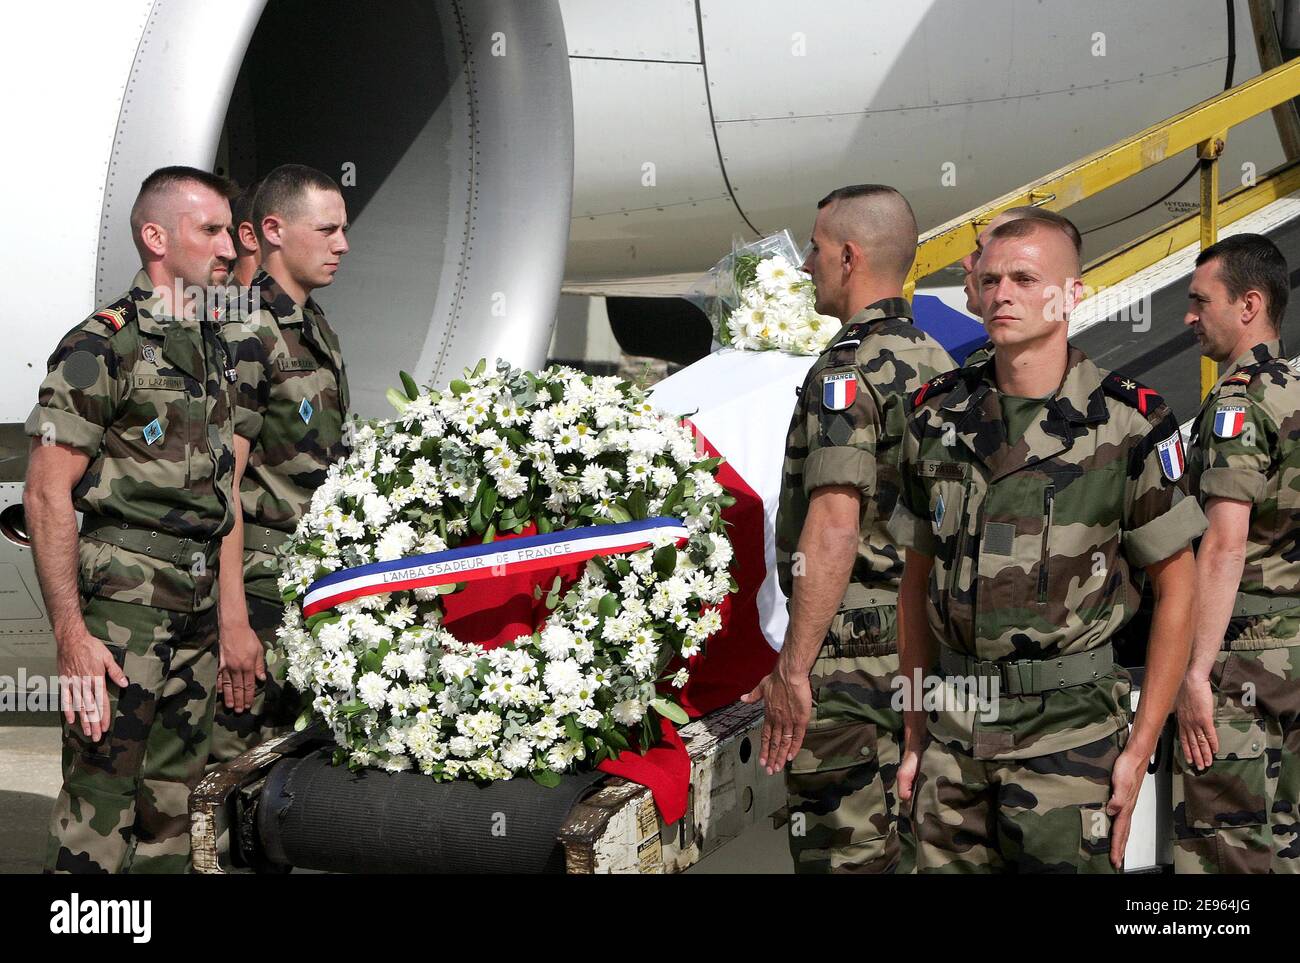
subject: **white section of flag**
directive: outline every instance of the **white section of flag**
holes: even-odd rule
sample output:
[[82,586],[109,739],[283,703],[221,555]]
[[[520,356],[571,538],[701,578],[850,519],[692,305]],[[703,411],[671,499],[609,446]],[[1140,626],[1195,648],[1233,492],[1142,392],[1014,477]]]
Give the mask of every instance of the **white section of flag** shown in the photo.
[[775,519],[781,488],[786,437],[797,398],[796,393],[816,358],[772,351],[754,352],[723,348],[680,371],[655,386],[650,401],[663,411],[688,417],[763,501],[766,576],[758,595],[760,625],[768,644],[775,650],[780,650],[788,621],[785,597],[778,586],[775,563]]

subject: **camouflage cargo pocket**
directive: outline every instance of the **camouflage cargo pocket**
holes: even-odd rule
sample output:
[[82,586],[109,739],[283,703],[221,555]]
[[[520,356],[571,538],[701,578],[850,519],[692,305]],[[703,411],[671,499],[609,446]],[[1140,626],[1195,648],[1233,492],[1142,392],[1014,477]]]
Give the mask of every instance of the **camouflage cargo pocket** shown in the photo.
[[1105,803],[1083,805],[1079,807],[1080,825],[1079,860],[1078,864],[1080,872],[1091,873],[1113,873],[1114,869],[1109,860],[1111,840],[1111,816],[1106,812]]
[[112,552],[112,547],[106,543],[87,538],[81,536],[78,543],[78,587],[83,600],[98,594],[106,579]]
[[[113,720],[105,733],[96,743],[83,734],[81,710],[82,705],[80,691],[71,693],[71,703],[76,713],[74,724],[63,726],[64,748],[79,755],[93,766],[101,765],[119,752],[119,740],[115,738],[115,730],[118,726],[117,713],[120,692],[119,687],[105,677],[104,682],[108,704],[108,719]],[[104,643],[106,648],[119,668],[123,668],[127,655],[125,646]]]
[[1204,772],[1193,772],[1186,766],[1183,771],[1183,786],[1187,820],[1191,829],[1216,829],[1260,825],[1266,822],[1266,780],[1265,733],[1261,722],[1249,716],[1235,715],[1227,718],[1216,716],[1214,723],[1219,745],[1212,766]]
[[834,846],[852,845],[886,836],[890,830],[884,783],[880,770],[877,748],[878,734],[876,725],[855,721],[830,720],[823,722],[814,720],[810,723],[799,751],[790,765],[787,780],[792,815],[798,812],[805,813],[810,827],[817,824],[835,827],[827,844]]

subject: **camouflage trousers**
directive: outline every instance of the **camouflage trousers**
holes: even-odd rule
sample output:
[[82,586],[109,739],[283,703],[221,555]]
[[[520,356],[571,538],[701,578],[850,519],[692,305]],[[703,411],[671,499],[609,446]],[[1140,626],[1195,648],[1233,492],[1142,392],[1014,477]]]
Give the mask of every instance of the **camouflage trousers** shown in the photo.
[[1104,808],[1110,796],[1110,774],[1128,736],[1127,729],[1086,745],[1031,758],[995,761],[976,759],[962,747],[931,739],[924,750],[914,794],[913,819],[917,830],[917,873],[1114,873],[1109,861],[1110,819]]
[[910,823],[899,807],[895,789],[902,736],[902,715],[891,707],[892,681],[899,669],[895,609],[874,607],[839,612],[834,618],[810,675],[814,709],[802,746],[786,771],[789,820],[789,843],[796,873],[911,873],[914,844]]
[[208,770],[229,761],[269,739],[290,732],[300,710],[298,693],[286,681],[287,661],[276,645],[276,633],[283,616],[283,605],[250,594],[246,598],[251,627],[262,643],[267,659],[267,679],[258,683],[252,707],[241,713],[228,709],[218,693]]
[[83,735],[80,725],[63,723],[63,786],[51,817],[46,872],[180,873],[190,870],[189,794],[201,777],[209,749],[218,659],[216,608],[200,613],[173,612],[137,604],[91,598],[82,613],[90,635],[104,642],[129,681],[121,690],[109,681],[110,727],[106,734],[93,743]]
[[1197,772],[1186,764],[1180,747],[1176,747],[1173,789],[1174,868],[1180,874],[1231,873],[1300,873],[1300,751],[1300,645],[1269,649],[1220,652],[1210,677],[1216,700],[1214,724],[1220,747],[1209,769]]

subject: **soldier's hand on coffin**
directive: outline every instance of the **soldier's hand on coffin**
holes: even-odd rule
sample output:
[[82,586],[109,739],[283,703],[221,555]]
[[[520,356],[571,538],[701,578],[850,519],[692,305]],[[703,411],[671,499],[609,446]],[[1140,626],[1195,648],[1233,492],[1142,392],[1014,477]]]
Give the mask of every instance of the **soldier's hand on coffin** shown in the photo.
[[794,758],[801,746],[812,710],[811,686],[806,673],[787,673],[783,661],[778,660],[777,667],[740,701],[751,704],[762,699],[765,709],[759,760],[770,776],[780,770]]
[[64,717],[69,726],[75,725],[79,713],[83,735],[95,742],[109,729],[110,709],[105,677],[120,688],[129,684],[127,677],[106,646],[83,629],[80,633],[58,640],[58,668],[60,680],[60,697]]
[[1122,870],[1125,851],[1135,806],[1149,760],[1126,748],[1116,760],[1111,776],[1111,797],[1107,804],[1106,811],[1111,817],[1111,838],[1110,861],[1117,871]]
[[1199,771],[1209,768],[1219,747],[1214,722],[1215,697],[1208,678],[1199,677],[1189,671],[1180,689],[1176,705],[1176,712],[1180,741],[1185,760]]
[[219,656],[218,679],[223,701],[226,707],[238,713],[252,708],[257,683],[265,680],[266,674],[263,646],[255,633],[248,624],[235,627],[222,626],[219,642]]

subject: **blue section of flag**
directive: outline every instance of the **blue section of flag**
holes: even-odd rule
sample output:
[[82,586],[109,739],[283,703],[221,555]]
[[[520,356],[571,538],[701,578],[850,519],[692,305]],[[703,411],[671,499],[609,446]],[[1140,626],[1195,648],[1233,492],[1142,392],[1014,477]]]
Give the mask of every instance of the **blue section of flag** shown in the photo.
[[964,364],[965,357],[988,340],[983,324],[962,312],[953,309],[936,296],[917,294],[912,300],[915,325],[937,339],[958,365]]

